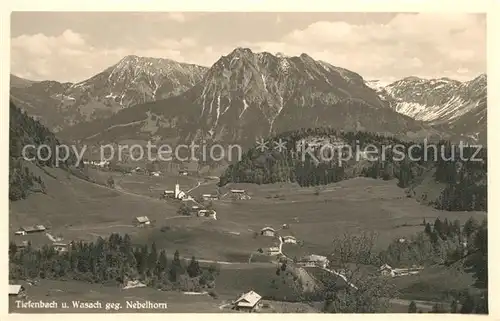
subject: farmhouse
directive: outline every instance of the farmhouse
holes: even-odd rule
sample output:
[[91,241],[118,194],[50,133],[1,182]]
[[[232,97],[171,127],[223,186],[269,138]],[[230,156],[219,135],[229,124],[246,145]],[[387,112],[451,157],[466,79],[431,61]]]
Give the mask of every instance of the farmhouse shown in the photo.
[[137,280],[128,280],[126,285],[123,288],[124,290],[129,289],[135,288],[146,287],[146,285]]
[[297,240],[296,239],[294,236],[286,236],[282,237],[282,239],[283,244],[284,243],[293,244],[297,244]]
[[141,217],[136,217],[135,220],[136,225],[140,227],[143,227],[147,225],[150,225],[150,221],[148,217],[146,216],[139,216]]
[[90,161],[90,165],[91,165],[103,168],[109,166],[110,162],[109,161],[105,161],[101,160],[102,161]]
[[15,296],[20,297],[25,296],[25,289],[22,285],[14,284],[16,285],[10,284],[9,287],[9,296]]
[[235,199],[244,200],[251,199],[251,197],[247,194],[245,190],[239,189],[230,189],[231,197]]
[[242,294],[238,299],[233,302],[233,309],[239,310],[242,311],[251,312],[259,310],[261,305],[261,301],[262,297],[260,295],[253,291],[249,291],[249,292]]
[[202,196],[203,200],[207,201],[210,200],[218,200],[219,198],[219,196],[214,194],[203,194]]
[[68,244],[64,243],[53,243],[52,246],[56,251],[61,253],[63,252],[67,252],[69,247]]
[[298,264],[307,267],[320,267],[325,268],[329,265],[329,260],[324,256],[323,256],[312,254],[313,255],[306,256],[302,258],[298,261]]
[[274,237],[275,235],[275,230],[273,228],[269,227],[263,227],[265,228],[261,229],[261,235],[266,236]]
[[14,233],[17,235],[24,235],[33,233],[42,232],[46,230],[46,227],[42,225],[36,225],[34,226],[30,226],[20,227],[22,228],[18,231]]
[[380,272],[382,276],[394,276],[394,273],[392,267],[387,264],[383,264],[379,269]]
[[280,252],[280,251],[279,247],[270,247],[269,249],[268,247],[267,254],[271,256],[282,254]]
[[422,268],[424,267],[417,266],[413,266],[410,268],[393,268],[387,264],[385,264],[381,266],[379,270],[382,276],[388,276],[393,277],[406,276],[419,274],[420,270],[424,269]]
[[207,217],[211,218],[215,220],[217,219],[216,216],[216,212],[217,211],[213,210],[202,209],[198,211],[198,216],[201,217]]

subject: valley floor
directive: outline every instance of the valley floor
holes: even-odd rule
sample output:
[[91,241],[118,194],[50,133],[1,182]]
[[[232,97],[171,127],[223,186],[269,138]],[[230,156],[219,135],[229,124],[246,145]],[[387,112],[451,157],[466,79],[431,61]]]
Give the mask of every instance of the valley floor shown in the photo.
[[[271,289],[270,281],[275,275],[276,265],[275,258],[256,252],[281,244],[277,238],[260,235],[260,230],[266,226],[274,228],[282,235],[294,235],[300,244],[284,244],[283,251],[290,259],[308,254],[329,255],[332,238],[347,232],[357,233],[361,231],[372,232],[377,235],[376,248],[382,249],[395,239],[408,236],[422,230],[421,224],[424,219],[429,222],[439,218],[451,220],[459,219],[463,222],[471,216],[481,219],[487,214],[479,212],[444,212],[419,204],[412,199],[407,198],[395,182],[358,178],[329,185],[321,189],[299,187],[292,184],[274,184],[270,185],[236,184],[224,187],[245,189],[252,199],[235,201],[225,198],[213,202],[217,215],[217,220],[178,215],[179,202],[172,200],[162,200],[158,197],[177,182],[194,196],[216,192],[216,182],[199,177],[182,177],[171,175],[156,177],[137,174],[129,175],[96,171],[91,174],[103,183],[111,175],[116,183],[114,189],[71,177],[56,169],[48,169],[50,175],[43,174],[48,190],[47,194],[37,194],[10,204],[10,235],[12,241],[30,240],[34,246],[53,243],[46,234],[17,236],[13,234],[20,226],[42,224],[50,228],[49,234],[62,237],[66,243],[73,240],[92,240],[115,233],[128,233],[136,244],[156,242],[158,249],[165,249],[170,257],[177,249],[186,260],[194,255],[202,263],[218,263],[222,272],[216,282],[217,300],[205,295],[188,295],[177,292],[163,292],[147,288],[124,290],[71,281],[42,281],[39,285],[27,288],[29,300],[100,300],[104,302],[123,302],[129,298],[133,300],[168,301],[168,312],[227,312],[221,306],[241,293],[252,289],[265,295],[280,297],[281,289]],[[412,297],[411,290],[417,284],[440,274],[436,272],[430,276],[410,276],[398,286],[402,289],[409,289],[405,297],[392,302],[394,312],[406,312],[409,299],[427,299]],[[304,303],[270,302],[276,312],[315,311],[319,308]],[[136,216],[148,216],[152,223],[151,227],[139,228],[132,223]],[[28,312],[16,307],[12,298],[10,306],[13,312]],[[470,279],[456,286],[468,286]],[[425,302],[420,304],[423,311],[427,310]]]

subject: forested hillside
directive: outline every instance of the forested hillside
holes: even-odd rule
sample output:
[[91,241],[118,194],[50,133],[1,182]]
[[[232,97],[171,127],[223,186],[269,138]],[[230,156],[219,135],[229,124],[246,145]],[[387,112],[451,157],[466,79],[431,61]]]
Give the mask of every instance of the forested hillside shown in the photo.
[[[487,207],[487,148],[465,147],[460,148],[444,141],[433,143],[414,143],[367,132],[342,132],[327,128],[312,128],[283,133],[273,138],[268,144],[269,148],[261,150],[258,146],[247,151],[239,162],[231,165],[220,178],[220,186],[231,183],[247,183],[266,184],[278,182],[295,182],[302,186],[312,186],[323,185],[359,176],[388,180],[396,178],[400,187],[408,189],[408,196],[416,196],[415,188],[426,184],[424,189],[429,185],[438,186],[439,191],[434,198],[425,191],[419,200],[445,210],[476,210],[485,211]],[[280,151],[271,147],[281,140],[285,148]],[[430,180],[422,179],[430,175]]]
[[[11,100],[10,105],[9,150],[9,199],[13,201],[27,197],[32,192],[44,192],[44,184],[40,176],[34,174],[32,170],[34,166],[42,167],[47,166],[52,167],[57,165],[62,168],[67,169],[70,165],[75,163],[75,159],[74,155],[70,155],[67,161],[57,164],[55,150],[59,143],[55,135],[37,121],[30,117],[15,106]],[[28,145],[32,145],[36,147],[43,145],[48,147],[41,149],[38,156],[35,148],[27,148],[23,157],[23,148]],[[33,159],[32,161],[27,159]]]

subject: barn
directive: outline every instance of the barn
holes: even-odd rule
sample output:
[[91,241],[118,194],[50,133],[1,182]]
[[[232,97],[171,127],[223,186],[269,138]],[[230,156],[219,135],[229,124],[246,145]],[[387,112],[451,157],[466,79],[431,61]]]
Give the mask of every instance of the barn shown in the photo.
[[273,228],[269,227],[263,227],[265,228],[261,229],[261,235],[266,236],[274,237],[275,235],[275,230]]

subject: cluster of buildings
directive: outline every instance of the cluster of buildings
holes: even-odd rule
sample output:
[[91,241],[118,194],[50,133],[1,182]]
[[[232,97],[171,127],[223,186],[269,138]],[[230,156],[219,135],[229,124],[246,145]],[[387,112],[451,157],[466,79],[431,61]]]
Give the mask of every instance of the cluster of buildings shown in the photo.
[[212,209],[207,209],[197,203],[196,204],[193,200],[191,204],[192,205],[188,205],[189,207],[190,215],[195,215],[199,217],[203,217],[210,218],[216,220],[217,220],[216,211]]
[[[268,226],[263,228],[262,228],[260,232],[260,235],[268,237],[279,237],[281,245],[282,244],[297,244],[297,239],[293,236],[292,235],[280,236],[277,235],[277,231],[273,228]],[[282,254],[281,249],[278,247],[271,247],[267,249],[266,254],[271,256],[278,255]]]
[[[43,225],[34,225],[32,226],[24,226],[14,233],[18,236],[23,236],[38,233],[46,232],[47,228]],[[53,241],[52,246],[56,251],[61,253],[68,251],[71,244],[64,243],[60,242],[63,238],[56,238],[52,237],[49,233],[46,233],[47,237]],[[24,240],[20,243],[16,243],[18,248],[25,248],[29,245],[27,240]]]
[[415,275],[419,274],[421,270],[425,269],[424,268],[420,266],[413,266],[409,268],[393,268],[387,264],[385,264],[380,267],[379,271],[380,271],[381,275],[385,276],[396,277],[404,276]]
[[[195,215],[199,217],[207,217],[215,220],[217,219],[216,215],[216,211],[212,209],[206,209],[195,201],[194,198],[189,195],[185,192],[180,189],[180,185],[177,183],[174,190],[166,190],[163,196],[167,198],[180,200],[184,202],[189,202],[192,204],[186,203],[189,208],[190,214]],[[219,199],[217,195],[209,194],[203,194],[203,200],[212,200]]]

